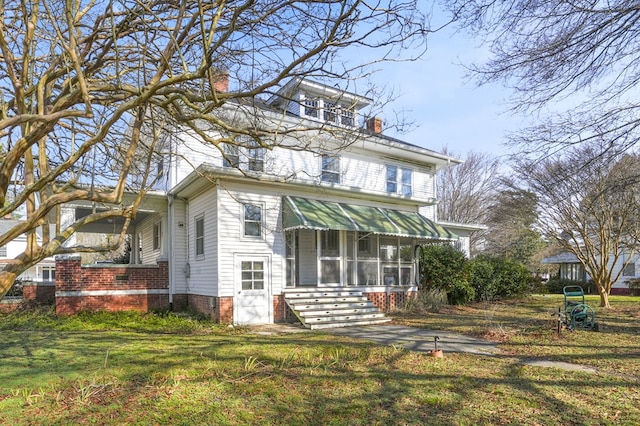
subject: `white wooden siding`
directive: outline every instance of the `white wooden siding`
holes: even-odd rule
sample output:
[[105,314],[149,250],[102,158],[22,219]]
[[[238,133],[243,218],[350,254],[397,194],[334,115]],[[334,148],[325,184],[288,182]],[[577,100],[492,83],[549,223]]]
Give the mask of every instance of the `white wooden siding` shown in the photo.
[[[219,237],[219,256],[218,256],[220,283],[219,296],[233,296],[235,275],[234,266],[234,255],[253,255],[272,254],[271,281],[274,287],[273,294],[280,294],[284,276],[283,270],[285,247],[280,227],[281,205],[281,196],[272,192],[257,190],[254,186],[237,184],[230,184],[220,183],[218,202],[219,209],[218,224],[220,230]],[[243,203],[259,204],[263,207],[263,236],[259,239],[243,237]]]
[[[140,259],[143,264],[155,264],[161,256],[161,248],[154,250],[153,247],[153,226],[156,222],[161,221],[160,215],[154,215],[147,218],[136,227],[136,231],[138,235],[142,235],[142,249]],[[161,224],[161,232],[164,232],[165,224]]]
[[174,269],[169,272],[172,274],[175,293],[186,293],[187,289],[186,266],[188,262],[187,255],[189,248],[187,245],[189,228],[188,223],[188,219],[186,213],[186,203],[176,198],[173,202],[173,223],[171,224],[172,230],[173,240],[169,255],[171,257],[170,262]]
[[[434,177],[433,167],[428,164],[420,165],[416,164],[408,165],[400,160],[395,161],[365,152],[361,149],[346,149],[339,152],[341,167],[341,185],[347,187],[386,194],[386,166],[390,164],[412,170],[412,198],[421,200],[435,198]],[[293,181],[305,181],[311,183],[320,183],[321,167],[321,155],[315,152],[290,150],[285,148],[276,148],[265,151],[265,174],[289,178]],[[175,167],[174,171],[166,171],[172,175],[173,186],[177,184],[193,171],[195,167],[205,163],[213,166],[222,167],[222,156],[216,147],[200,142],[185,132],[180,137],[179,141],[174,141],[180,155],[173,165],[165,167]]]
[[[190,266],[190,276],[186,281],[188,292],[194,294],[213,296],[218,296],[218,253],[217,234],[218,230],[217,215],[217,189],[213,187],[189,201],[188,212],[188,229],[188,244],[187,251],[189,255],[187,261]],[[195,226],[196,218],[204,217],[204,256],[195,256]]]

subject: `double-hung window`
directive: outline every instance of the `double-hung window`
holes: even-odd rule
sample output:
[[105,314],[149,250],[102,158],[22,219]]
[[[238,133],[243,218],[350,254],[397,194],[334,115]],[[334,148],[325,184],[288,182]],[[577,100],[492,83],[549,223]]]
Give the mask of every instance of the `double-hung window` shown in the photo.
[[248,165],[247,163],[248,170],[253,171],[260,172],[264,171],[264,162],[265,148],[261,147],[258,143],[252,140],[248,145],[249,145],[247,156],[248,158]]
[[321,179],[323,182],[336,183],[340,183],[340,158],[336,156],[326,155],[322,155],[321,174]]
[[196,256],[204,256],[204,216],[200,216],[195,219],[195,252]]
[[399,193],[406,196],[412,195],[412,171],[409,169],[401,168],[391,165],[387,165],[386,172],[386,189],[388,193]]
[[7,257],[7,247],[6,245],[2,245],[1,247],[0,245],[0,257]]
[[239,147],[235,145],[229,144],[224,144],[223,147],[224,156],[223,157],[223,167],[238,168],[240,162]]
[[408,169],[401,169],[401,194],[407,196],[411,196],[412,194],[412,171]]
[[161,239],[161,222],[157,222],[153,224],[153,250],[158,250],[160,249]]
[[250,204],[243,204],[244,220],[244,230],[243,235],[246,237],[262,237],[262,208],[260,205]]

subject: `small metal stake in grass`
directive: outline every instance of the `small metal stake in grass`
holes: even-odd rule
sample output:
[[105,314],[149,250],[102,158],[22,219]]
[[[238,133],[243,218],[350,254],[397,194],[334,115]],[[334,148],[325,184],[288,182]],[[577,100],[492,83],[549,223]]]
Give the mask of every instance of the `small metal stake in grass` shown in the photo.
[[430,356],[438,358],[442,358],[443,356],[443,351],[440,349],[438,349],[438,340],[440,339],[439,336],[434,336],[434,341],[435,349],[433,350],[428,351],[428,353]]

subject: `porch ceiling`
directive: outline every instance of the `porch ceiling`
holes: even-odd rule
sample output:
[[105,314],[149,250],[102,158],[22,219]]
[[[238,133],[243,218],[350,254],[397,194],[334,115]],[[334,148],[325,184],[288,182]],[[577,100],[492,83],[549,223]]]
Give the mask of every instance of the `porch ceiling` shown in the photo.
[[285,230],[296,229],[337,230],[368,232],[379,234],[418,238],[420,239],[457,240],[458,236],[416,212],[410,212],[391,209],[316,200],[286,195],[283,199],[283,222]]

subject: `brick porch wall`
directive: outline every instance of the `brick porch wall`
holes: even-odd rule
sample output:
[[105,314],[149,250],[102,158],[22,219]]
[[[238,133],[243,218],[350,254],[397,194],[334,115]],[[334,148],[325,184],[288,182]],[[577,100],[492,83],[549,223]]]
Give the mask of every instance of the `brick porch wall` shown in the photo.
[[[233,323],[233,297],[222,297],[198,295],[186,295],[187,301],[187,308],[195,312],[209,317],[212,321],[220,323],[229,324]],[[176,299],[174,296],[174,303]]]
[[277,295],[273,297],[273,303],[274,323],[293,323],[299,321],[295,315],[288,306],[285,301],[284,295]]
[[55,291],[56,287],[54,282],[33,282],[29,283],[23,283],[23,299],[25,303],[48,304],[53,304],[55,301]]
[[61,256],[56,259],[56,285],[55,289],[56,313],[60,315],[71,315],[84,310],[93,310],[114,311],[131,310],[146,311],[169,308],[168,287],[168,261],[158,261],[156,265],[96,265],[82,266],[79,256]]
[[364,293],[371,302],[383,312],[390,312],[403,306],[407,300],[417,297],[417,292],[413,291],[412,292],[398,291],[391,291],[390,293],[384,292],[370,292]]

